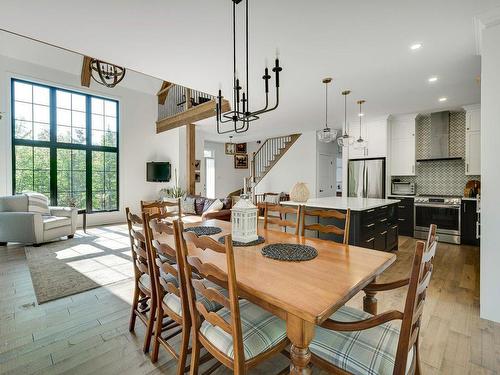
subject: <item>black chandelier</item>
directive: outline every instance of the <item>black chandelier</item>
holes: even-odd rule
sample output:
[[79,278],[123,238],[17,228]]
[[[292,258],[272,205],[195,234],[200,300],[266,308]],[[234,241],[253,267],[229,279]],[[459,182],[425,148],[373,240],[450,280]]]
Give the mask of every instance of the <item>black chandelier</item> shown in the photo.
[[[241,133],[246,132],[249,127],[249,123],[258,119],[261,114],[275,110],[279,104],[279,73],[283,70],[279,65],[279,59],[276,55],[275,66],[271,69],[275,73],[276,101],[275,105],[269,108],[269,81],[271,77],[267,66],[263,78],[265,84],[265,106],[259,110],[253,111],[250,110],[249,96],[248,42],[248,0],[245,0],[245,8],[246,16],[245,20],[246,38],[246,92],[242,90],[238,76],[237,78],[236,61],[236,6],[243,0],[231,0],[233,4],[233,104],[232,102],[233,110],[222,113],[222,103],[223,97],[220,89],[218,93],[216,107],[217,133],[222,134],[232,132]],[[230,130],[221,131],[221,124],[233,122],[233,126]]]
[[125,75],[125,68],[112,64],[96,59],[91,59],[90,65],[91,75],[96,82],[109,88],[113,88],[120,82],[121,82]]

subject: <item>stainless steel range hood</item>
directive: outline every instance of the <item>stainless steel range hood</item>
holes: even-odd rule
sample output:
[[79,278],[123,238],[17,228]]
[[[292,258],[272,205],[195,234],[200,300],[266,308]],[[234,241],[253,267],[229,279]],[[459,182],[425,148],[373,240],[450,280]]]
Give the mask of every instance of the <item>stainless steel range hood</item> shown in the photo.
[[431,120],[430,137],[426,137],[430,141],[418,140],[417,138],[417,142],[421,142],[421,147],[427,150],[425,159],[417,159],[417,162],[443,160],[451,160],[462,159],[459,157],[450,157],[450,140],[449,129],[450,115],[449,111],[431,113]]

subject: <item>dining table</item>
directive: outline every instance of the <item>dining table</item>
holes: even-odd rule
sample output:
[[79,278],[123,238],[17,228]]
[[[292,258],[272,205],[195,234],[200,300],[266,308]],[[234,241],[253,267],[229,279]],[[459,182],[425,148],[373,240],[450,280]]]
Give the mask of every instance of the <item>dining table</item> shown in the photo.
[[[336,243],[332,241],[306,237],[271,229],[265,229],[259,226],[258,235],[264,237],[264,243],[253,246],[234,246],[234,252],[236,276],[239,296],[246,299],[286,321],[287,336],[291,342],[290,355],[290,374],[311,374],[311,369],[309,344],[313,340],[316,326],[321,324],[392,264],[396,258],[396,254]],[[277,243],[298,244],[315,247],[318,254],[314,259],[305,261],[284,261],[271,259],[262,255],[261,250],[264,246]],[[215,265],[223,271],[227,273],[227,264],[224,254],[199,249],[189,242],[187,244],[189,254],[197,256]],[[222,231],[210,237],[217,239],[231,233],[231,223],[214,219],[196,223],[186,223],[184,227],[203,226],[219,227]],[[164,239],[174,245],[171,235]]]

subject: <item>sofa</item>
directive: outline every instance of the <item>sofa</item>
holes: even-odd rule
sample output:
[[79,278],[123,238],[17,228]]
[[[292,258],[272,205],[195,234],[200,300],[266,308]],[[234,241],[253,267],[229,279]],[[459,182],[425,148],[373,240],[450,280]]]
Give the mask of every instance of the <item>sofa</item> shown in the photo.
[[[186,223],[193,223],[211,219],[216,219],[226,221],[231,221],[231,212],[232,202],[230,198],[225,198],[219,199],[223,204],[222,209],[215,211],[208,211],[209,206],[217,199],[205,198],[207,197],[189,195],[182,199],[181,198],[182,216],[182,220]],[[194,199],[194,211],[192,212],[186,211],[185,199]]]
[[76,230],[78,208],[62,207],[49,207],[50,214],[44,215],[37,212],[28,212],[28,197],[24,194],[18,195],[0,197],[0,245],[4,246],[9,242],[18,242],[38,246],[43,243],[65,236],[72,238]]

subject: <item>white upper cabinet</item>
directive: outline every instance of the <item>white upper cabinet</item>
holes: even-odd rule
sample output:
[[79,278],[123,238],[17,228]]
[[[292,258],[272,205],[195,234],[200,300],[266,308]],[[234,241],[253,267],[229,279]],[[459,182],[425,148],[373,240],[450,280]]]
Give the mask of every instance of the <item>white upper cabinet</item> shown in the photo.
[[390,172],[392,176],[415,176],[415,170],[416,149],[415,138],[415,122],[416,114],[410,115],[392,117],[390,123],[391,144],[390,161]]
[[[382,119],[364,123],[362,125],[361,135],[367,142],[367,147],[363,149],[357,149],[355,145],[349,146],[349,159],[361,159],[368,158],[387,157],[387,136],[388,131],[386,118],[382,118]],[[349,134],[355,138],[355,140],[359,138],[359,123],[355,125],[350,125],[349,129],[350,133]]]
[[466,126],[465,169],[465,175],[480,175],[480,167],[481,165],[480,160],[481,144],[480,140],[481,136],[481,119],[480,108],[480,105],[470,106],[464,107],[466,111]]

